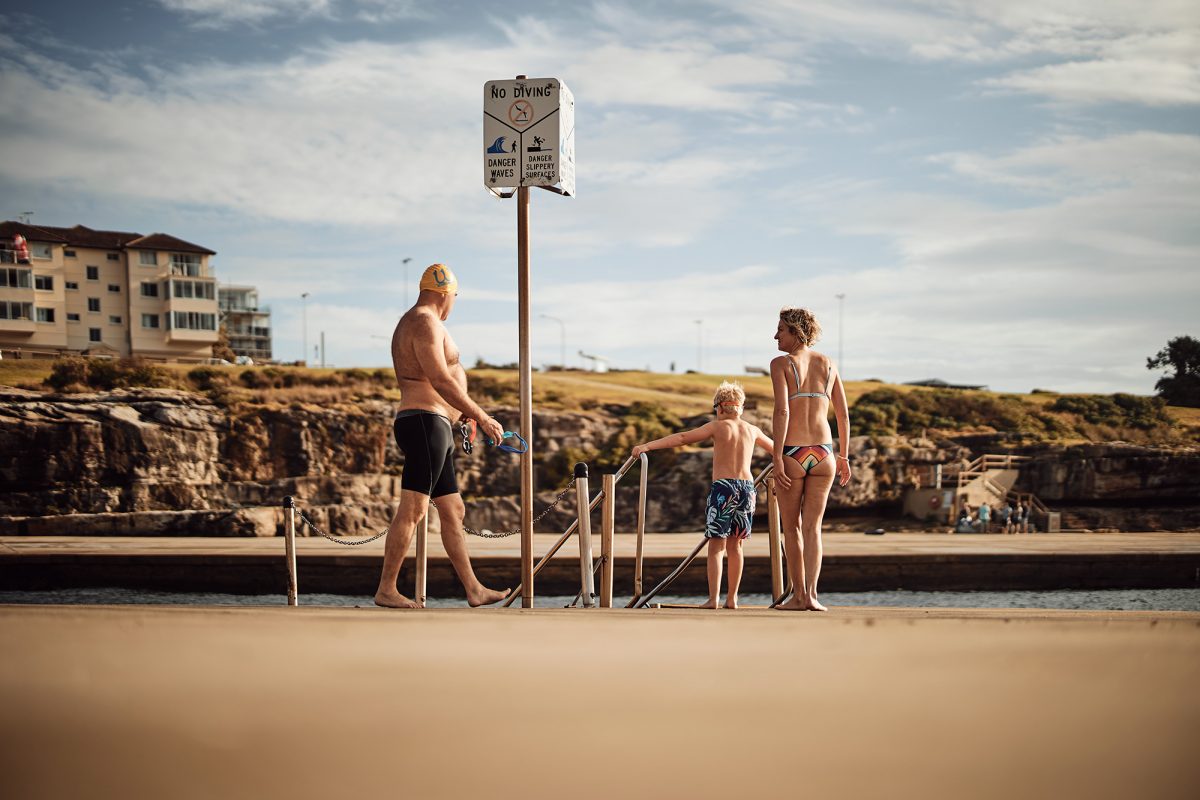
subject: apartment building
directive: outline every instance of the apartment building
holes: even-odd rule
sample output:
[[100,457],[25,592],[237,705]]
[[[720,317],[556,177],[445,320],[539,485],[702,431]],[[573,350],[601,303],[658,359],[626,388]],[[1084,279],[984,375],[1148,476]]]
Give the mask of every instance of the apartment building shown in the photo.
[[211,346],[217,341],[218,315],[215,283],[209,264],[216,252],[163,233],[146,234],[95,230],[79,225],[68,229],[7,221],[0,223],[0,350],[6,358],[14,356],[48,357],[70,352],[114,357],[135,355],[157,360],[200,361],[211,357]]
[[247,357],[258,363],[272,360],[270,308],[259,304],[257,289],[249,286],[219,285],[218,290],[218,303],[221,323],[225,328],[230,347],[236,355]]

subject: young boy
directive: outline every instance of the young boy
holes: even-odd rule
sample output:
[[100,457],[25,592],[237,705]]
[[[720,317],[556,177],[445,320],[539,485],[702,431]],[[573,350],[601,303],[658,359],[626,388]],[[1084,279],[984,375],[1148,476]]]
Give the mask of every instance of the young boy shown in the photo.
[[737,595],[743,568],[742,541],[750,536],[755,499],[751,470],[751,457],[756,445],[771,453],[774,444],[759,428],[741,419],[745,398],[743,388],[737,383],[723,382],[716,390],[713,401],[716,419],[694,430],[677,433],[635,446],[632,451],[634,457],[651,450],[671,448],[712,439],[714,446],[712,476],[713,482],[708,496],[705,535],[709,542],[707,558],[709,598],[704,608],[717,608],[722,568],[722,549],[727,554],[729,565],[728,586],[725,608],[737,609]]

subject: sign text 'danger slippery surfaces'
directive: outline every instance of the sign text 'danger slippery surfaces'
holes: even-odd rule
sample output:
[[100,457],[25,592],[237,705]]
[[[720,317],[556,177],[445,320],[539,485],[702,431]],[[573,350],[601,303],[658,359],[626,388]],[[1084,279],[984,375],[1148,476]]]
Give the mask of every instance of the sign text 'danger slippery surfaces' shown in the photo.
[[566,85],[554,78],[488,81],[484,86],[484,184],[491,190],[538,186],[567,195],[575,195],[574,98]]

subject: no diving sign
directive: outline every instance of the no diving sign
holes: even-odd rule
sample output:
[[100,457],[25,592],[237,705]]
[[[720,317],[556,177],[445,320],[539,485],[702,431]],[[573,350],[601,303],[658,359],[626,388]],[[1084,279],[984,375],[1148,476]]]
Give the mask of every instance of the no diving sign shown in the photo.
[[573,95],[564,83],[554,78],[489,81],[484,85],[484,181],[487,188],[494,191],[507,188],[538,186],[566,195],[575,195],[574,108]]

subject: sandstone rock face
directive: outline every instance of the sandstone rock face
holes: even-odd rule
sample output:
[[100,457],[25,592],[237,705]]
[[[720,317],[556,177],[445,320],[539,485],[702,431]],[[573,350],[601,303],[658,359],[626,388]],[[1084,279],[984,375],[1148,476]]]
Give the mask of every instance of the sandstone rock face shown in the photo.
[[[400,491],[403,460],[392,435],[393,406],[380,400],[333,408],[296,404],[289,408],[221,408],[200,396],[169,390],[139,389],[96,394],[54,395],[0,387],[0,534],[264,536],[282,532],[281,500],[290,494],[312,525],[333,535],[358,538],[386,527]],[[1025,448],[1019,451],[1034,458],[1022,471],[1018,488],[1035,493],[1064,516],[1065,526],[1099,528],[1200,527],[1200,452],[1117,445]],[[830,495],[830,514],[898,515],[903,495],[934,464],[969,460],[983,452],[1012,452],[1002,442],[853,437],[850,450],[855,480]],[[601,488],[596,454],[606,454],[625,423],[614,413],[537,412],[534,416],[536,516],[569,484],[574,459],[591,461],[592,496]],[[711,452],[702,450],[651,454],[647,530],[692,532],[701,528],[711,472]],[[456,464],[470,527],[507,531],[519,525],[519,458],[478,442],[473,455],[458,453]],[[617,529],[635,529],[639,474],[636,465],[617,488]],[[574,491],[537,526],[541,532],[563,531],[576,516]],[[515,428],[517,409],[499,409],[496,416]],[[765,498],[760,498],[757,530],[765,530]],[[763,454],[755,459],[755,473],[770,462]],[[623,454],[610,454],[610,464],[624,461]],[[439,530],[436,512],[430,526]]]

